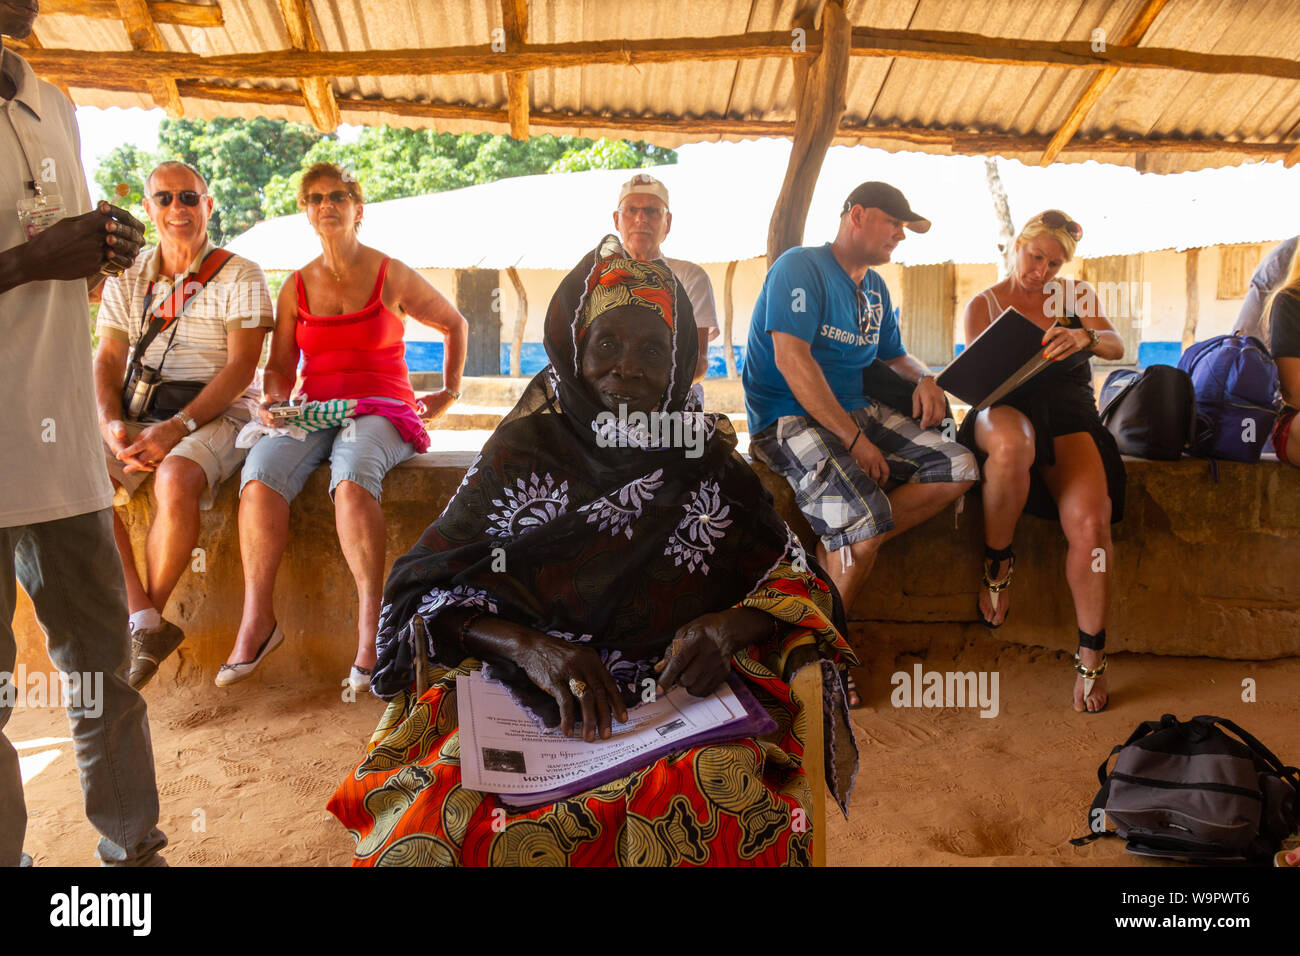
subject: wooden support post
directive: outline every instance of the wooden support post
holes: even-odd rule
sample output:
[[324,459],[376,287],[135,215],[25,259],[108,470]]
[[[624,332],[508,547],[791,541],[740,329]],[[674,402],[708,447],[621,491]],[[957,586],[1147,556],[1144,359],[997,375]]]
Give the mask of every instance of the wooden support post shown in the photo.
[[[324,76],[307,76],[297,80],[304,100],[316,128],[323,133],[333,132],[341,124],[341,115],[329,78]],[[321,52],[322,48],[313,24],[306,0],[278,0],[293,49],[311,52]]]
[[[166,46],[145,0],[116,0],[118,11],[133,48],[138,51],[157,53],[166,52]],[[170,118],[179,119],[185,114],[175,79],[163,76],[148,80],[148,88],[156,105],[164,109]]]
[[1181,344],[1184,351],[1195,342],[1199,315],[1199,248],[1189,248],[1185,253],[1186,284],[1185,289],[1186,301],[1185,318]]
[[[1108,65],[1095,75],[1068,115],[1064,122],[1051,139],[1040,160],[1040,166],[1048,166],[1055,160],[1068,141],[1073,137],[1090,111],[1117,74],[1120,67]],[[1121,47],[1132,46],[1139,42],[1168,0],[1145,0],[1144,4],[1118,40],[1115,45]]]
[[820,51],[810,64],[795,62],[797,113],[793,145],[784,181],[771,218],[767,247],[767,260],[769,268],[782,252],[802,242],[807,213],[827,148],[833,139],[846,108],[847,72],[852,35],[851,27],[843,8],[838,2],[828,2],[822,11],[822,39]]
[[[171,0],[150,0],[147,4],[150,15],[154,23],[163,23],[202,28],[218,28],[225,25],[223,12],[219,5],[182,2]],[[40,7],[42,16],[73,15],[97,19],[118,20],[123,18],[115,0],[42,0]]]
[[469,329],[468,345],[464,372],[465,376],[500,375],[500,337],[501,321],[499,309],[500,297],[499,271],[484,269],[462,269],[455,272],[454,285],[454,297],[457,308],[468,321]]
[[729,262],[726,270],[724,282],[724,314],[723,347],[727,378],[733,380],[739,376],[733,347],[733,323],[734,301],[733,294],[734,276],[739,262],[733,260]]
[[518,303],[517,307],[510,364],[510,375],[517,377],[522,376],[522,363],[521,354],[524,341],[528,310],[526,291],[518,272],[514,267],[509,267],[506,271],[515,291]]
[[1300,162],[1300,144],[1298,144],[1283,158],[1284,167],[1289,168]]
[[[529,139],[529,102],[528,73],[523,71],[510,71],[506,74],[508,109],[511,137],[525,141]],[[521,49],[528,39],[528,17],[527,0],[502,0],[501,5],[506,38],[506,49],[511,52]]]

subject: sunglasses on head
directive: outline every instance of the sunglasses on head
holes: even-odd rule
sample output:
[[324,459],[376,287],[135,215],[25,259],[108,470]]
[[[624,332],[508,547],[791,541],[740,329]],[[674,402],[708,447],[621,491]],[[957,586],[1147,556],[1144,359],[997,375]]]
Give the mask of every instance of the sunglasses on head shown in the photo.
[[1064,214],[1055,210],[1050,210],[1041,214],[1040,221],[1050,229],[1064,229],[1076,242],[1081,239],[1083,232],[1082,228],[1078,223],[1071,220]]
[[335,190],[325,194],[313,192],[305,195],[305,201],[307,205],[315,206],[319,205],[327,199],[333,204],[337,206],[352,198],[351,193],[345,190]]
[[152,199],[158,206],[165,207],[170,205],[174,197],[184,205],[190,207],[196,207],[204,194],[193,190],[183,190],[178,192],[168,191],[160,191],[153,194]]

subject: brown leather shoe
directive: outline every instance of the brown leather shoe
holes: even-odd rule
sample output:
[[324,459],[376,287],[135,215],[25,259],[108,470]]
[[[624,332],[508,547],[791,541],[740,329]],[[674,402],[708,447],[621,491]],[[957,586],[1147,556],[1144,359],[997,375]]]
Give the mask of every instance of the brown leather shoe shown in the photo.
[[154,677],[161,662],[180,646],[185,638],[183,630],[165,619],[160,626],[152,629],[135,631],[132,635],[132,656],[129,677],[130,686],[139,691]]

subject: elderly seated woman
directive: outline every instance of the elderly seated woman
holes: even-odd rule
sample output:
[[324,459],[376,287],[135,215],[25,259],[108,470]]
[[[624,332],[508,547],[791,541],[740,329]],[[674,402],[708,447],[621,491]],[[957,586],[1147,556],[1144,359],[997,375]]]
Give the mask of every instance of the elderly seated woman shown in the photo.
[[[563,280],[546,316],[545,342],[550,361],[490,438],[443,513],[393,569],[384,596],[373,690],[391,701],[365,757],[334,794],[328,807],[356,838],[356,865],[427,864],[808,864],[810,852],[810,789],[801,767],[805,723],[788,683],[795,668],[810,662],[822,669],[829,714],[827,777],[842,808],[857,764],[840,674],[855,658],[841,636],[844,621],[833,589],[816,573],[754,474],[735,452],[735,436],[725,416],[697,412],[690,391],[698,347],[687,297],[669,271],[622,257],[615,237],[608,237]],[[572,735],[579,719],[584,739],[606,738],[650,684],[706,696],[735,672],[777,723],[771,735],[688,748],[572,798],[523,812],[462,786],[455,677],[485,665],[540,722]],[[701,427],[700,441],[666,448],[610,420],[656,411],[688,416]],[[415,696],[413,652],[431,660],[429,690]]]

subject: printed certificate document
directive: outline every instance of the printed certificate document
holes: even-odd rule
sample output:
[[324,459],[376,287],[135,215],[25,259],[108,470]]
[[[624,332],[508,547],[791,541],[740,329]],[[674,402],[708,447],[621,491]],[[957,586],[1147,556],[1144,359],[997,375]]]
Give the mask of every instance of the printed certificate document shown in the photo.
[[698,699],[679,686],[657,700],[630,708],[626,724],[613,720],[610,739],[588,743],[581,739],[543,731],[511,697],[506,687],[475,672],[457,677],[462,783],[468,789],[498,794],[503,801],[519,808],[551,803],[631,773],[663,755],[705,743],[761,735],[776,730],[776,724],[734,675],[711,695]]

